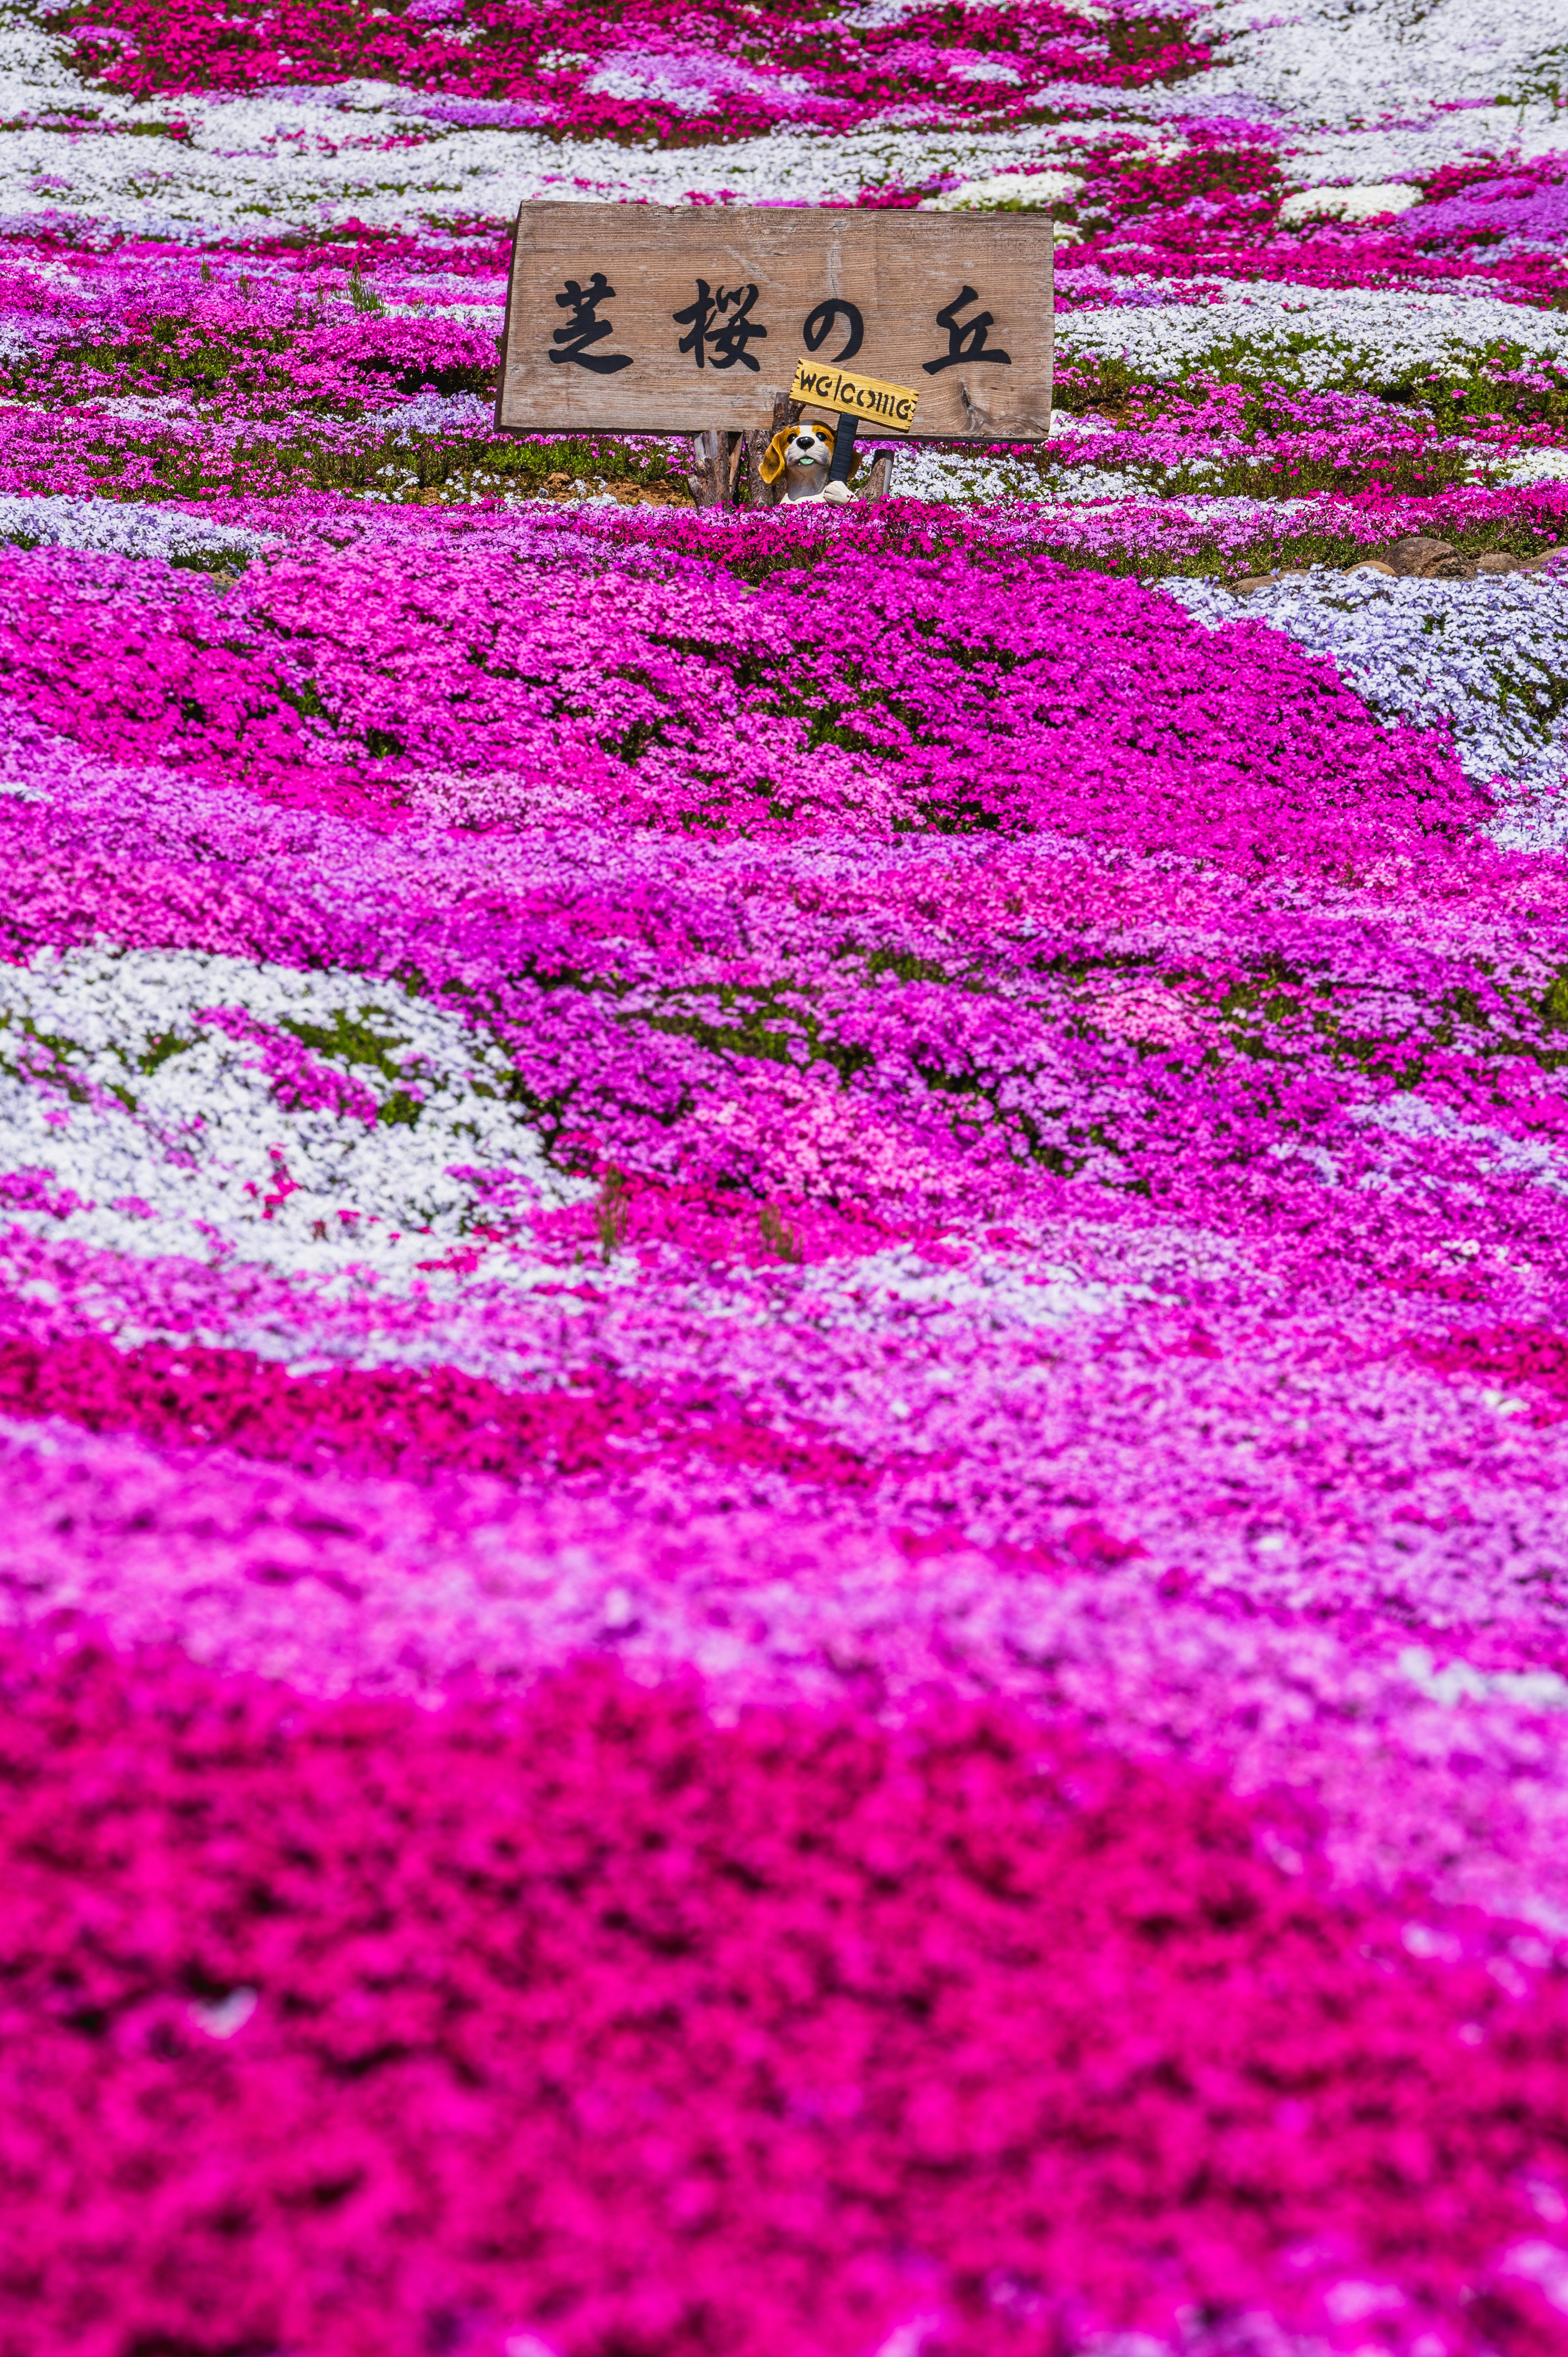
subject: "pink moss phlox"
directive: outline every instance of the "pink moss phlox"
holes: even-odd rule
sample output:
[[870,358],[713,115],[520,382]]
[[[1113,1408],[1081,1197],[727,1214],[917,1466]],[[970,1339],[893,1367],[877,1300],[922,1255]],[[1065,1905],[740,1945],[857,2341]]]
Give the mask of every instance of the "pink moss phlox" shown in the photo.
[[[540,790],[628,823],[808,839],[831,828],[885,838],[906,830],[1062,831],[1134,847],[1305,871],[1408,849],[1440,857],[1477,825],[1487,807],[1438,739],[1380,728],[1331,672],[1262,626],[1215,639],[1140,586],[985,551],[876,555],[821,542],[811,572],[773,572],[754,594],[625,523],[616,536],[642,543],[658,565],[600,572],[564,531],[527,544],[482,533],[435,540],[416,572],[381,547],[285,560],[220,601],[203,587],[160,586],[121,559],[0,558],[13,606],[0,645],[13,693],[37,719],[99,751],[161,758],[216,779],[238,759],[254,792],[397,826],[419,771],[445,773],[426,794],[432,813],[460,823],[470,799],[481,823],[524,813]],[[735,564],[769,518],[732,533]],[[62,631],[81,651],[69,673],[53,658]],[[452,638],[467,654],[460,674],[446,659]]]
[[56,1220],[67,1219],[81,1207],[81,1200],[72,1189],[58,1187],[53,1171],[44,1167],[0,1173],[0,1198],[11,1211],[40,1211]]
[[690,1698],[588,1673],[547,1684],[524,1708],[314,1706],[154,1656],[121,1664],[90,1651],[53,1665],[10,1654],[4,1732],[5,2246],[0,2316],[41,2357],[118,2357],[129,2343],[198,2339],[216,2308],[243,2341],[348,2357],[456,2346],[489,2357],[527,2328],[570,2357],[637,2344],[778,2357],[803,2343],[852,2357],[922,2311],[964,2357],[1115,2326],[1167,2335],[1195,2305],[1221,2319],[1262,2305],[1332,2347],[1355,2340],[1344,2280],[1381,2286],[1384,2347],[1560,2351],[1563,2324],[1504,2254],[1539,2235],[1524,2181],[1557,2182],[1564,2029],[1561,1983],[1520,1975],[1498,1933],[1473,1919],[1328,1897],[1263,1855],[1283,1835],[1187,1770],[1137,1766],[995,1708],[935,1711],[896,1739],[845,1717],[711,1727]]
[[844,1444],[793,1417],[779,1430],[746,1409],[725,1387],[691,1375],[660,1394],[621,1376],[529,1394],[502,1392],[495,1383],[444,1367],[294,1375],[249,1351],[150,1342],[124,1351],[91,1335],[45,1347],[16,1337],[0,1342],[0,1413],[25,1417],[61,1417],[98,1432],[133,1432],[163,1446],[219,1447],[304,1469],[430,1479],[446,1469],[515,1478],[525,1469],[571,1477],[628,1470],[636,1455],[698,1454],[739,1469],[774,1471],[806,1484],[854,1490],[868,1486],[869,1470]]
[[[1180,16],[1135,18],[1112,40],[1050,0],[970,10],[960,48],[940,6],[919,6],[901,21],[857,27],[806,17],[761,45],[745,8],[722,0],[639,0],[608,19],[595,6],[540,6],[532,0],[483,0],[434,18],[415,9],[371,16],[347,0],[292,0],[252,26],[222,16],[211,0],[153,6],[145,0],[105,0],[74,38],[76,66],[136,95],[209,89],[242,91],[295,81],[331,82],[363,76],[520,109],[575,135],[680,136],[696,115],[706,137],[751,135],[801,116],[849,130],[893,104],[919,105],[940,121],[979,114],[1005,121],[1026,114],[1034,88],[1065,77],[1101,86],[1135,88],[1195,70],[1210,54]],[[1008,70],[978,82],[963,71],[972,47],[992,53]]]

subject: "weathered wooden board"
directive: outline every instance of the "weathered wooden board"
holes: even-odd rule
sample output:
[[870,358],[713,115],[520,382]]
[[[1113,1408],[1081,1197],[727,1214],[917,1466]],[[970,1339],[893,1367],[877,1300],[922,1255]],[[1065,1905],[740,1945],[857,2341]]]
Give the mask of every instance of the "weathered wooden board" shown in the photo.
[[1044,214],[927,214],[909,210],[703,207],[676,211],[650,205],[524,204],[516,224],[496,424],[534,430],[741,431],[767,426],[805,359],[918,389],[916,437],[1030,440],[1049,433],[1052,361],[1052,228]]

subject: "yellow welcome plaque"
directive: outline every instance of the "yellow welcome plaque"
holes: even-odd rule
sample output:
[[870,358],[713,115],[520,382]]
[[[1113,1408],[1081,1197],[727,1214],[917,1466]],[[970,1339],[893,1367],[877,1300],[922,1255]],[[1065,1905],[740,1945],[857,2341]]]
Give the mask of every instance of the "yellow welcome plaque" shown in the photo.
[[890,432],[906,433],[911,431],[918,397],[916,390],[851,373],[832,365],[802,361],[798,365],[790,391],[793,400],[811,402]]

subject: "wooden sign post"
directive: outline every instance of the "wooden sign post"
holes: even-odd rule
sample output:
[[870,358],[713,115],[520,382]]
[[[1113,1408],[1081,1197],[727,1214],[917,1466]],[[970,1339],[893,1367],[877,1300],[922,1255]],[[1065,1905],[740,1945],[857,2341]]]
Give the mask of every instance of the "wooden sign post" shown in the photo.
[[706,207],[680,210],[632,204],[548,203],[521,206],[514,237],[496,417],[497,427],[544,431],[693,432],[714,437],[772,433],[800,401],[838,419],[833,474],[844,480],[856,427],[940,439],[1032,441],[1049,434],[1052,370],[1052,231],[1043,214],[931,214],[905,210]]

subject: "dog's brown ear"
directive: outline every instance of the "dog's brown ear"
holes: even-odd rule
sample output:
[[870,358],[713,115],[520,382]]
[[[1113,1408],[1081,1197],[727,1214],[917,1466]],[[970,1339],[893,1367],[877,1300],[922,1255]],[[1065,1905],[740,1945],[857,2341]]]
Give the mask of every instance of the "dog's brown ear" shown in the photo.
[[786,428],[775,435],[768,444],[761,460],[759,471],[764,483],[771,485],[784,470],[786,463],[785,454],[786,445],[793,429]]

